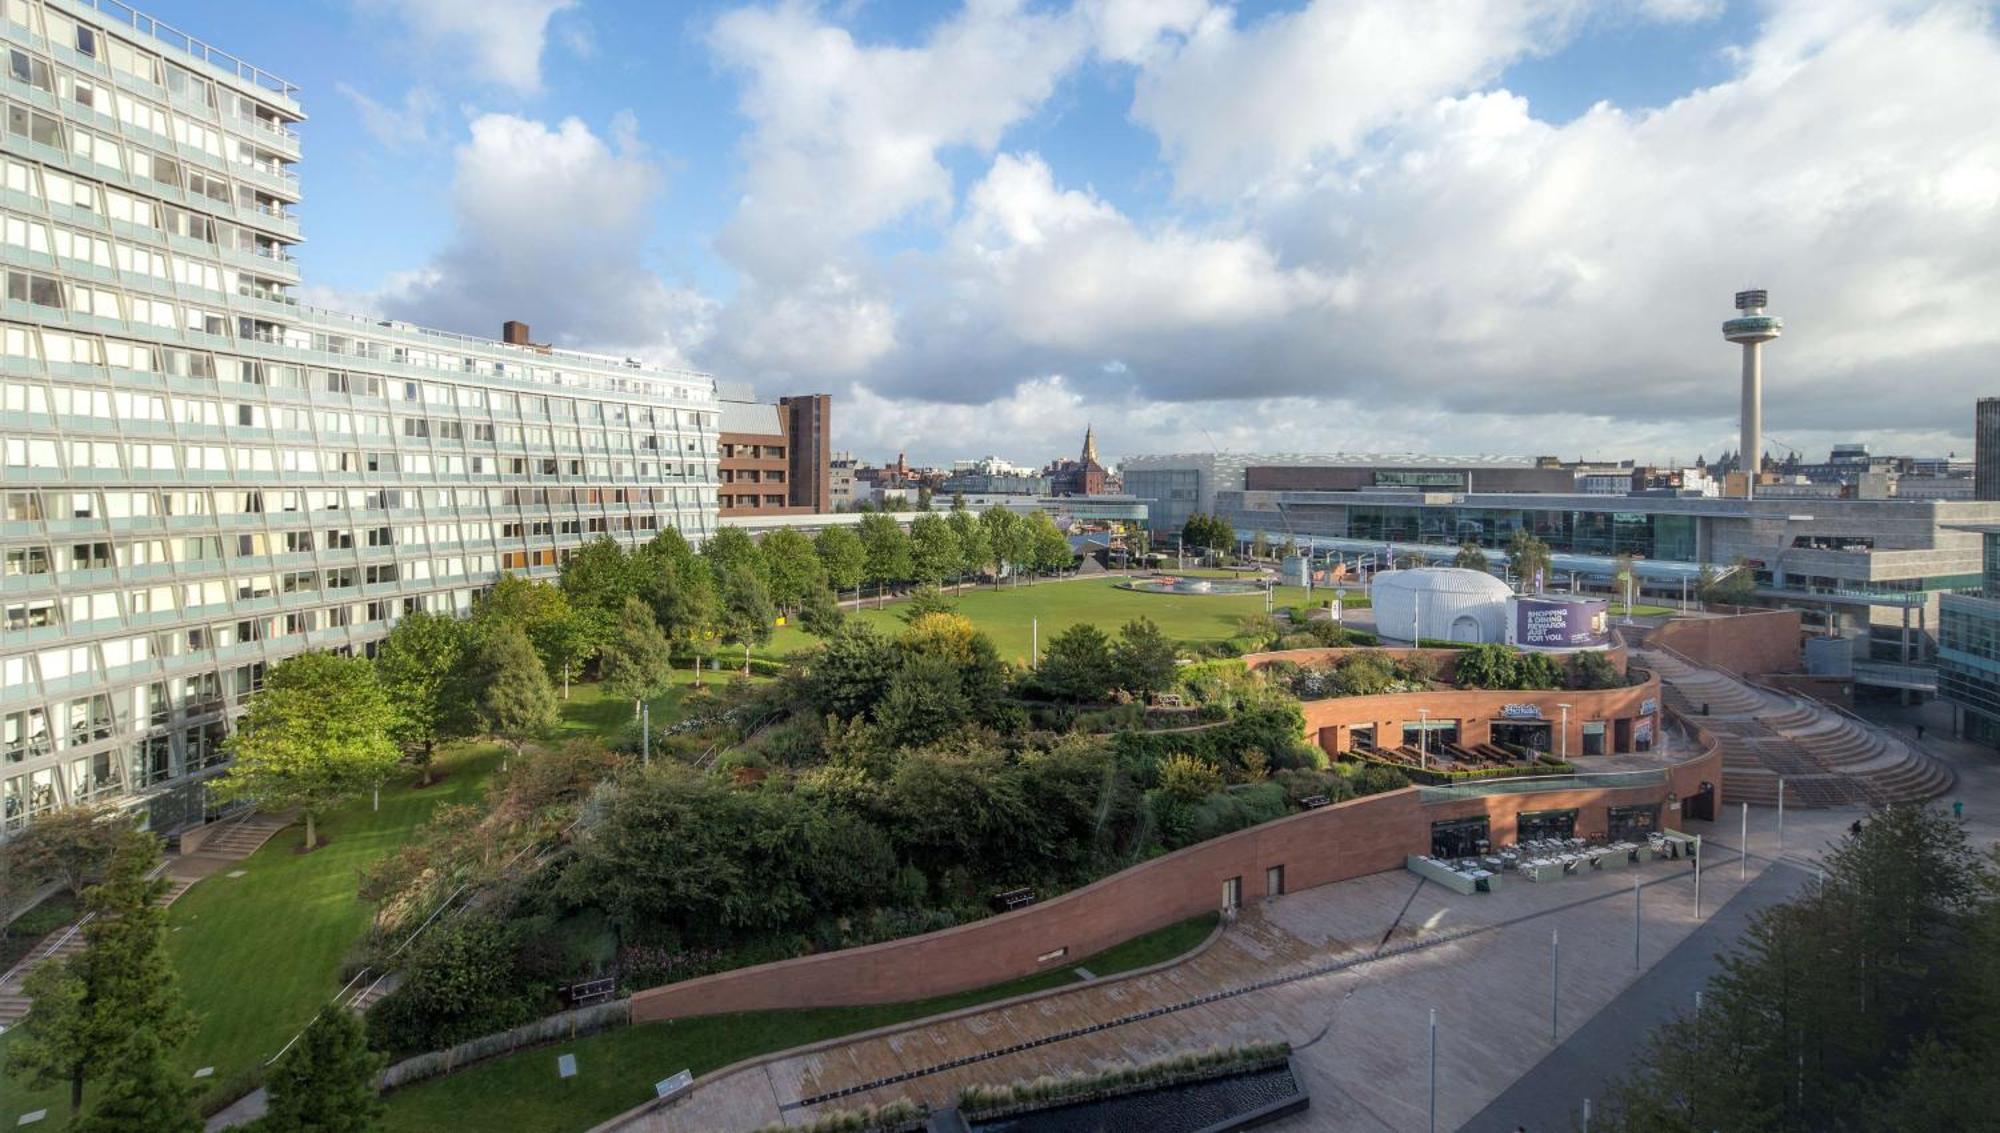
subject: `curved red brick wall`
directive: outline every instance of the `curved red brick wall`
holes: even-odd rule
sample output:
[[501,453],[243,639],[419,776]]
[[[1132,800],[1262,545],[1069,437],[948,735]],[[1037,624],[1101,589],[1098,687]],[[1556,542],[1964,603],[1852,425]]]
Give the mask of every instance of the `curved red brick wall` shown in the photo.
[[1666,784],[1490,795],[1425,804],[1414,787],[1297,814],[1162,856],[1035,906],[927,935],[730,971],[636,993],[631,1001],[633,1023],[734,1012],[906,1001],[964,991],[1079,962],[1089,954],[1221,906],[1225,880],[1239,877],[1244,902],[1266,897],[1266,868],[1282,865],[1286,890],[1294,891],[1403,867],[1405,856],[1429,852],[1429,822],[1486,813],[1497,841],[1511,840],[1516,816],[1523,811],[1577,807],[1579,833],[1602,832],[1608,806],[1663,802],[1669,790],[1687,798],[1705,781],[1720,787],[1721,753],[1710,742],[1704,754],[1669,769]]
[[1761,610],[1720,617],[1673,618],[1653,631],[1647,639],[1649,644],[1665,646],[1698,663],[1744,676],[1800,672],[1803,668],[1802,618],[1799,610]]

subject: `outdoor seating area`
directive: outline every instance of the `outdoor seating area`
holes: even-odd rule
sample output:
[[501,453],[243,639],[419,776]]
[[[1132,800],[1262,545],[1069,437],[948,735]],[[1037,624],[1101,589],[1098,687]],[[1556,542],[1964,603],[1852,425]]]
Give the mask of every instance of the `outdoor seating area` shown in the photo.
[[1693,857],[1699,840],[1676,831],[1652,832],[1642,840],[1603,840],[1574,837],[1551,837],[1528,839],[1511,846],[1480,847],[1480,852],[1465,857],[1411,856],[1405,864],[1413,872],[1464,894],[1495,891],[1504,875],[1513,874],[1531,883],[1553,882],[1598,871],[1627,869],[1651,860]]

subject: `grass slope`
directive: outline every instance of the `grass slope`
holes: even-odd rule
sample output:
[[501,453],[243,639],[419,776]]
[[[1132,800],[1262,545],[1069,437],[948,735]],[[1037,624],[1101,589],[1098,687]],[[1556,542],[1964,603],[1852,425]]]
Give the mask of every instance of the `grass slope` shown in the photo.
[[[654,1083],[684,1068],[701,1075],[751,1057],[1078,982],[1073,968],[1063,968],[1005,983],[943,997],[894,1004],[715,1016],[629,1027],[499,1058],[389,1095],[385,1133],[419,1133],[446,1127],[462,1133],[577,1133],[646,1100]],[[1079,962],[1099,978],[1167,961],[1199,945],[1213,929],[1216,917],[1209,913],[1132,940]],[[578,1076],[565,1081],[556,1076],[556,1057],[563,1052],[577,1054]]]
[[[1221,640],[1234,636],[1242,619],[1265,611],[1263,595],[1187,595],[1155,594],[1119,589],[1115,578],[1044,583],[1019,587],[969,588],[946,596],[976,627],[991,637],[1002,658],[1017,664],[1027,664],[1036,620],[1044,649],[1053,636],[1072,625],[1093,622],[1110,635],[1127,622],[1143,616],[1152,619],[1169,639],[1193,641]],[[775,657],[812,646],[814,640],[795,626],[779,627],[764,652]],[[899,604],[878,609],[871,605],[857,616],[892,634],[902,627]],[[1304,588],[1278,587],[1273,600],[1278,607],[1305,603]],[[1326,595],[1323,589],[1315,593],[1315,605]]]
[[[327,845],[312,854],[299,854],[300,827],[284,830],[239,866],[244,876],[229,878],[230,869],[197,883],[169,910],[168,952],[179,973],[184,1000],[197,1016],[198,1030],[176,1060],[187,1071],[214,1066],[208,1097],[232,1096],[247,1088],[247,1078],[297,1031],[339,987],[341,961],[369,923],[370,909],[356,894],[359,870],[399,846],[443,803],[472,801],[500,759],[497,745],[462,745],[439,756],[440,783],[420,790],[406,784],[384,788],[379,812],[365,797],[322,816],[318,825]],[[45,1107],[56,1117],[66,1110],[66,1089],[34,1090],[0,1076],[0,1127],[11,1127],[22,1113]],[[0,1037],[2,1059],[10,1037]]]

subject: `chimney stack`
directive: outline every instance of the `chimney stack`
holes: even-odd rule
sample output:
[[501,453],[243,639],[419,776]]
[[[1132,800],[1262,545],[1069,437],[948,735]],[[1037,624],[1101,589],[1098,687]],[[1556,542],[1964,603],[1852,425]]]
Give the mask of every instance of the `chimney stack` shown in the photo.
[[519,320],[508,320],[503,323],[502,334],[502,341],[510,345],[523,346],[531,346],[530,329],[529,325]]

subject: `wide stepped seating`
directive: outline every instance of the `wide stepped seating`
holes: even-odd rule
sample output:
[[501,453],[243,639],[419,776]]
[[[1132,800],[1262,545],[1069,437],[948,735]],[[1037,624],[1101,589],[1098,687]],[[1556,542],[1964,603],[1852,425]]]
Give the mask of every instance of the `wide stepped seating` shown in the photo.
[[1806,698],[1760,689],[1724,672],[1701,667],[1659,650],[1638,650],[1634,659],[1660,676],[1667,705],[1712,732],[1723,750],[1725,799],[1768,806],[1777,803],[1782,778],[1786,804],[1799,806],[1878,805],[1931,798],[1949,789],[1954,779],[1949,769],[1928,754],[1878,728]]

